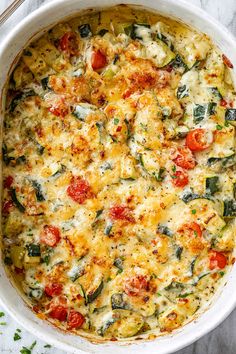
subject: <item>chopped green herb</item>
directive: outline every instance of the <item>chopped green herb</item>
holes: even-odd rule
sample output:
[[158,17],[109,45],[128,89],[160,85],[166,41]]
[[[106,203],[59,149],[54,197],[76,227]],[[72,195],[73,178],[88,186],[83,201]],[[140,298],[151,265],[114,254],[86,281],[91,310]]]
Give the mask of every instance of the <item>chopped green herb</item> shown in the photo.
[[4,312],[0,312],[0,317],[6,316],[5,315],[5,313]]
[[176,167],[177,166],[173,165],[172,170],[174,172],[176,172]]
[[216,127],[217,130],[222,130],[223,128],[221,125],[217,124]]
[[36,343],[36,342],[37,341],[33,342],[31,346],[28,348],[27,348],[23,346],[21,350],[20,351],[21,354],[31,354],[34,347],[35,347]]
[[194,209],[192,210],[191,211],[192,214],[196,214],[196,209]]
[[44,344],[44,348],[51,348],[51,345],[50,344],[46,344],[45,346]]
[[118,118],[114,118],[114,125],[118,125],[119,123],[119,119]]
[[219,272],[220,276],[224,276],[225,272],[223,271],[221,271]]
[[14,338],[14,341],[16,341],[21,339],[21,337],[16,331],[14,334],[13,340]]
[[3,326],[7,325],[7,323],[5,322],[0,322],[0,325]]

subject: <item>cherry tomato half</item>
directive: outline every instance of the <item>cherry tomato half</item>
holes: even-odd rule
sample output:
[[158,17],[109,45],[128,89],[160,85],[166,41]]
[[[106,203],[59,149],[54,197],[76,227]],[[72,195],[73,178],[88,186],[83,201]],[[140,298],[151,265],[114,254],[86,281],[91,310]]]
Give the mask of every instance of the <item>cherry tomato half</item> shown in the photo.
[[178,147],[177,151],[173,160],[176,165],[183,168],[188,170],[192,169],[196,166],[196,162],[193,155],[191,151],[188,147]]
[[227,265],[227,259],[225,255],[223,253],[211,250],[209,252],[209,266],[210,270],[217,269],[217,268],[222,269]]
[[63,306],[59,305],[56,305],[55,307],[54,305],[49,313],[49,316],[54,319],[56,319],[60,321],[65,321],[67,317],[67,308]]
[[180,170],[176,171],[171,177],[172,177],[172,184],[177,187],[183,187],[187,185],[189,181],[188,175],[185,171],[181,171]]
[[71,310],[69,313],[67,321],[68,325],[69,328],[71,329],[76,328],[80,328],[83,324],[85,322],[85,318],[81,313],[74,310]]
[[59,44],[59,46],[60,50],[71,56],[77,54],[78,48],[77,38],[75,33],[71,32],[66,32],[61,38]]
[[134,222],[135,220],[132,214],[132,210],[129,207],[121,205],[117,205],[110,208],[109,213],[109,217],[113,220],[122,220],[130,222]]
[[82,204],[86,201],[84,200],[91,198],[93,194],[91,190],[91,188],[87,181],[79,177],[75,177],[75,175],[72,179],[70,184],[67,189],[67,195],[71,198],[76,202],[80,204]]
[[46,295],[47,295],[51,297],[56,296],[61,294],[63,288],[62,284],[57,283],[54,283],[46,285],[45,290]]
[[138,296],[143,294],[143,292],[148,291],[149,291],[149,281],[148,281],[146,276],[140,275],[136,276],[135,276],[126,280],[124,288],[125,293],[129,296]]
[[42,232],[41,231],[40,239],[41,243],[43,243],[51,247],[55,247],[60,240],[60,232],[59,228],[56,227],[51,225],[45,225]]
[[91,57],[91,63],[93,70],[98,70],[106,66],[107,62],[106,56],[99,50],[95,51],[93,51]]
[[212,132],[208,131],[207,131],[204,129],[199,128],[191,131],[187,134],[186,140],[186,144],[189,149],[193,151],[202,151],[208,148],[213,142],[213,137]]

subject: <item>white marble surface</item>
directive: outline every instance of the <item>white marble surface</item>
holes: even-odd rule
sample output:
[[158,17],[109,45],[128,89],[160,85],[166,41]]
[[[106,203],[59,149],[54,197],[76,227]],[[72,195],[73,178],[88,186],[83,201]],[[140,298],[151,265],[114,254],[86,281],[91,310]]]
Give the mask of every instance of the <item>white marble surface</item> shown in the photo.
[[[205,336],[192,345],[174,354],[236,354],[236,338],[235,334],[236,330],[236,309],[219,327],[209,334]],[[6,314],[0,318],[0,353],[20,353],[23,346],[29,348],[36,340],[36,344],[32,352],[34,354],[64,354],[66,353],[53,347],[49,348],[44,348],[47,344],[39,340],[33,335],[24,330],[20,325],[10,318],[10,316]],[[192,3],[204,9],[226,26],[236,35],[236,0],[188,0],[187,2]],[[42,4],[51,0],[26,0],[25,2],[11,18],[11,19],[0,28],[0,44],[5,35],[12,27],[29,13],[31,12]],[[0,0],[0,13],[11,3],[11,0]],[[20,334],[21,339],[14,341],[13,337],[16,329],[20,329],[19,336]],[[0,316],[2,310],[0,306]]]

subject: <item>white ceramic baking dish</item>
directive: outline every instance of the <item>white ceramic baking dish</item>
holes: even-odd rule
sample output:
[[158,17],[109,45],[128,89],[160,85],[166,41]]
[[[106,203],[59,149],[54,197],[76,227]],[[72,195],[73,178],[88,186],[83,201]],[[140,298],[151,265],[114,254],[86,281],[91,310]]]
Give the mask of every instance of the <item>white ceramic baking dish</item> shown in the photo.
[[[226,318],[236,305],[236,266],[233,267],[227,278],[226,284],[214,298],[211,305],[205,310],[199,318],[173,333],[158,338],[152,341],[140,341],[125,343],[112,342],[101,344],[94,344],[85,339],[58,330],[35,316],[27,306],[12,285],[4,270],[1,261],[0,268],[0,302],[12,316],[16,320],[28,330],[42,339],[68,352],[79,353],[98,353],[109,354],[113,351],[117,354],[152,354],[156,353],[161,354],[171,353],[192,343],[210,331]],[[209,15],[198,8],[182,0],[66,0],[54,0],[34,12],[17,25],[15,27],[0,46],[0,84],[1,122],[3,121],[4,97],[4,86],[19,53],[32,37],[38,36],[51,26],[66,17],[72,16],[81,11],[89,8],[100,9],[121,3],[143,6],[149,9],[178,19],[208,34],[236,66],[236,42],[232,35],[219,23],[213,19]]]

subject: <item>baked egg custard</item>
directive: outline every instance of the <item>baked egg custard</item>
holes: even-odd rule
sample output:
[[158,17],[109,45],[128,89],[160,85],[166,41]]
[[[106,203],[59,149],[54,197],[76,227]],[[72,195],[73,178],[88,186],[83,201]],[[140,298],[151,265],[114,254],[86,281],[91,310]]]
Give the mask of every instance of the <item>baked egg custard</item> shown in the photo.
[[126,340],[130,338],[152,338],[179,328],[198,316],[225,281],[225,274],[234,262],[233,257],[236,209],[235,144],[236,96],[231,74],[233,66],[229,59],[216,47],[209,37],[184,24],[157,14],[120,5],[100,12],[85,13],[56,25],[24,49],[8,83],[2,145],[3,173],[2,222],[2,251],[7,270],[36,315],[67,331],[99,340]]

